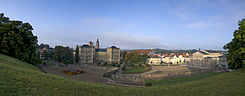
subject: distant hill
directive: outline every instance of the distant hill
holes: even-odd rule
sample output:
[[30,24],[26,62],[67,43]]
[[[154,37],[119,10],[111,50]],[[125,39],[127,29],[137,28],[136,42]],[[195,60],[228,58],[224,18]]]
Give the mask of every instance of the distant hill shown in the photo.
[[[189,50],[173,50],[159,49],[153,49],[155,53],[169,53],[167,54],[174,53],[180,54],[187,53],[192,54],[196,52],[197,51],[199,51],[195,49]],[[219,52],[223,54],[224,54],[228,51],[215,50],[211,50],[214,51]]]
[[[184,82],[176,82],[169,85],[167,84],[161,83],[161,86],[143,87],[125,87],[119,86],[90,83],[82,82],[65,78],[59,76],[48,74],[41,72],[41,70],[34,66],[30,64],[23,62],[11,57],[0,54],[0,96],[19,95],[51,95],[49,96],[58,95],[89,96],[93,95],[100,96],[116,96],[125,95],[129,96],[130,95],[134,96],[139,95],[143,96],[162,95],[191,95],[196,96],[205,95],[203,96],[210,95],[225,95],[229,96],[234,95],[245,95],[245,69],[241,69],[233,72],[228,72],[210,76],[205,78],[193,80],[188,81],[187,77],[184,79],[180,78],[177,80],[184,80]],[[171,79],[166,82],[171,82],[178,79]]]

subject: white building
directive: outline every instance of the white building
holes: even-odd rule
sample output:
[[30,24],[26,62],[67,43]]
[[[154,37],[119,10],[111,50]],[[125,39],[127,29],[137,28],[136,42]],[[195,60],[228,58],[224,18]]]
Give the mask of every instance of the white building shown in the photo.
[[160,65],[162,63],[177,64],[184,64],[187,59],[189,60],[189,55],[187,52],[188,56],[185,54],[185,56],[177,54],[173,54],[173,53],[169,55],[163,54],[165,55],[160,55],[160,57],[157,53],[157,55],[150,56],[150,58],[148,58],[147,63],[153,65]]

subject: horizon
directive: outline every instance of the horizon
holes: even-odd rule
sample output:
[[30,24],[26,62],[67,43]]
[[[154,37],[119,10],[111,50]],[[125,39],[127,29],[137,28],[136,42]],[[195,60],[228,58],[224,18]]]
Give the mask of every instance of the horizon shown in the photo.
[[117,0],[119,1],[108,0],[102,1],[98,0],[72,1],[74,2],[54,0],[55,1],[40,0],[36,1],[26,0],[21,1],[17,0],[3,0],[0,4],[0,13],[3,13],[12,20],[18,20],[30,23],[34,29],[33,34],[38,37],[38,44],[49,44],[52,48],[56,45],[68,46],[74,48],[78,45],[86,44],[90,41],[95,42],[98,37],[101,47],[105,48],[109,46],[116,46],[123,50],[161,48],[159,49],[176,50],[202,49],[211,50],[224,50],[223,46],[231,41],[233,37],[233,33],[238,27],[238,22],[244,18],[245,14],[245,1],[241,0],[229,1],[231,0],[185,0],[181,1],[171,0],[155,0],[151,1],[143,0],[136,0],[132,1],[128,0]]

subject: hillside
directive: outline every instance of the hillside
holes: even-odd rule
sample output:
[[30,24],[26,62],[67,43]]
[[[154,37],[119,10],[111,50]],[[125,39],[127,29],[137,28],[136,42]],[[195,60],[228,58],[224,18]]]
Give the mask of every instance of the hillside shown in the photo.
[[[230,72],[217,74],[212,75],[205,78],[192,80],[188,80],[185,78],[184,82],[171,84],[167,84],[161,83],[161,86],[143,87],[124,87],[118,86],[88,83],[78,81],[69,79],[54,75],[48,74],[42,72],[36,67],[29,64],[7,56],[0,54],[0,96],[13,95],[31,95],[36,94],[36,95],[40,94],[49,95],[76,95],[85,96],[97,95],[108,96],[115,95],[113,96],[128,95],[134,95],[132,96],[141,95],[147,96],[152,95],[195,95],[193,96],[200,95],[225,95],[229,96],[234,95],[245,95],[245,69],[241,69],[234,72]],[[178,79],[171,79],[169,80],[162,81],[158,81],[152,85],[162,82],[171,82]],[[179,78],[180,81],[183,78]]]

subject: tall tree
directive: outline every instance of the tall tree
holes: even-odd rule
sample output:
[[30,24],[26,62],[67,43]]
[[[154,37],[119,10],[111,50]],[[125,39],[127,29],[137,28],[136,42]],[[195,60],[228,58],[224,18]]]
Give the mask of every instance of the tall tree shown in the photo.
[[21,60],[35,65],[36,64],[40,63],[40,61],[37,57],[37,52],[36,50],[38,46],[37,42],[37,36],[34,36],[32,32],[33,28],[32,27],[29,23],[23,23],[22,21],[18,21],[10,20],[9,19],[7,16],[6,18],[2,12],[0,15],[0,54],[3,54],[11,56],[17,58]]
[[228,53],[227,60],[230,68],[233,69],[238,69],[244,67],[245,67],[245,19],[242,19],[244,20],[238,22],[239,27],[238,29],[234,31],[233,35],[234,37],[231,42],[230,42],[224,46],[224,49],[228,49]]
[[50,47],[48,46],[50,45],[46,44],[41,43],[40,46],[38,46],[39,49],[43,49],[44,48],[48,49]]
[[43,50],[43,52],[41,53],[43,57],[43,59],[49,59],[47,60],[52,59],[53,55],[52,57],[52,53],[48,52],[48,50]]
[[128,52],[124,52],[123,56],[124,56],[123,60],[125,63],[129,61],[130,59],[129,54],[126,53]]
[[75,54],[75,60],[77,64],[79,60],[80,60],[79,53],[79,48],[77,44]]
[[55,61],[56,61],[66,64],[72,64],[74,63],[73,59],[74,61],[73,56],[73,49],[72,49],[68,47],[59,46],[55,46],[54,57]]

